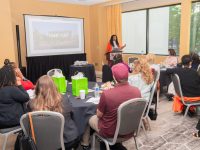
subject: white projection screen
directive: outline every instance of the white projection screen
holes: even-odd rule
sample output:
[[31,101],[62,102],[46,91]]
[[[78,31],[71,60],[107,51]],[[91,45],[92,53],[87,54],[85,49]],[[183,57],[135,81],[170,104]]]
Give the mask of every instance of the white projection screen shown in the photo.
[[42,16],[24,15],[25,25],[26,36],[27,54],[28,57],[37,56],[61,55],[64,54],[77,54],[84,53],[84,33],[83,29],[84,23],[83,19],[75,18],[60,17],[48,16]]
[[140,11],[128,12],[122,13],[122,39],[123,43],[126,43],[126,46],[123,51],[125,53],[131,53],[142,54],[146,53],[146,10],[142,10]]
[[169,30],[169,7],[165,7],[161,8],[151,9],[149,11],[149,53],[165,55],[169,54],[168,53],[168,48]]

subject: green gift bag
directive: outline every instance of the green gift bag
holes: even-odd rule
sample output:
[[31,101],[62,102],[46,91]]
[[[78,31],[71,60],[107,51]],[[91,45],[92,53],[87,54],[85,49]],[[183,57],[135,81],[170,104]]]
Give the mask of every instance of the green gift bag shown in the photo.
[[65,77],[64,76],[62,77],[52,77],[53,80],[57,87],[59,92],[62,93],[66,93],[66,90],[67,86]]
[[79,92],[81,90],[85,90],[85,93],[88,94],[88,79],[85,77],[78,79],[72,79],[72,94],[75,96],[79,96],[80,95]]

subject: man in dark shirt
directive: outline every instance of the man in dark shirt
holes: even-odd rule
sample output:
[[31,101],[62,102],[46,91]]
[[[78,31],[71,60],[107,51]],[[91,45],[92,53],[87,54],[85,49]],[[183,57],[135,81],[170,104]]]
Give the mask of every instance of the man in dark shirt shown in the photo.
[[112,137],[113,137],[115,132],[117,121],[117,110],[119,106],[119,105],[128,100],[135,98],[140,98],[141,94],[138,88],[129,85],[127,81],[128,81],[128,68],[124,64],[120,63],[115,65],[112,68],[113,77],[116,81],[117,83],[115,87],[111,89],[103,91],[103,92],[100,98],[100,102],[97,108],[97,113],[89,119],[89,125],[102,136],[107,138]]
[[177,74],[179,76],[182,90],[183,94],[183,96],[188,97],[199,97],[200,95],[200,77],[198,75],[197,71],[191,68],[190,69],[192,61],[190,56],[188,55],[184,55],[181,59],[183,67],[179,68],[167,69],[166,72],[168,74]]

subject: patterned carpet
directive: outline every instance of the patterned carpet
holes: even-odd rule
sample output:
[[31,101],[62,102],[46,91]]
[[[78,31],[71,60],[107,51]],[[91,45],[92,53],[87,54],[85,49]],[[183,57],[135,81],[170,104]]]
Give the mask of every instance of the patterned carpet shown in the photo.
[[[200,138],[196,138],[192,136],[192,132],[196,132],[195,128],[199,117],[195,117],[191,118],[187,116],[183,123],[182,120],[182,115],[173,113],[171,109],[172,107],[172,102],[167,101],[163,96],[159,104],[158,113],[158,117],[156,121],[152,121],[150,122],[151,126],[151,131],[147,131],[147,138],[145,137],[143,132],[141,131],[137,139],[139,148],[139,150],[200,150]],[[133,150],[135,149],[134,140],[132,139],[124,143],[128,150]]]

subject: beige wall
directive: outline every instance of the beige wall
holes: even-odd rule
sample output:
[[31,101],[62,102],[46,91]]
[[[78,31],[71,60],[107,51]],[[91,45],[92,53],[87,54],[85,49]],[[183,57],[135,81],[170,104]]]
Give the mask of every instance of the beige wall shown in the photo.
[[91,43],[91,58],[93,62],[94,63],[97,70],[101,70],[102,67],[102,63],[105,63],[105,56],[106,48],[108,40],[106,37],[107,37],[107,27],[106,11],[106,7],[99,5],[94,5],[96,6],[91,6],[90,11],[90,25]]
[[0,33],[1,37],[0,44],[0,66],[2,66],[5,58],[8,58],[13,61],[17,60],[15,59],[16,57],[14,49],[14,45],[12,33],[11,22],[11,15],[10,4],[9,0],[1,0],[0,11],[0,21],[1,19],[0,28]]
[[20,30],[21,45],[22,51],[22,64],[26,66],[26,59],[25,61],[26,55],[25,36],[24,23],[23,14],[39,15],[43,15],[62,16],[71,17],[84,18],[84,22],[85,42],[85,50],[87,54],[87,58],[89,62],[91,62],[90,51],[90,25],[89,6],[73,5],[69,4],[57,3],[48,2],[36,0],[10,0],[11,2],[10,9],[11,7],[12,22],[13,34],[15,46],[15,51],[17,50],[15,34],[15,26],[19,24]]
[[181,3],[181,0],[138,0],[140,1],[135,1],[122,4],[122,11],[125,12],[123,11],[128,11],[142,9],[156,7],[164,6],[169,5],[180,3]]

